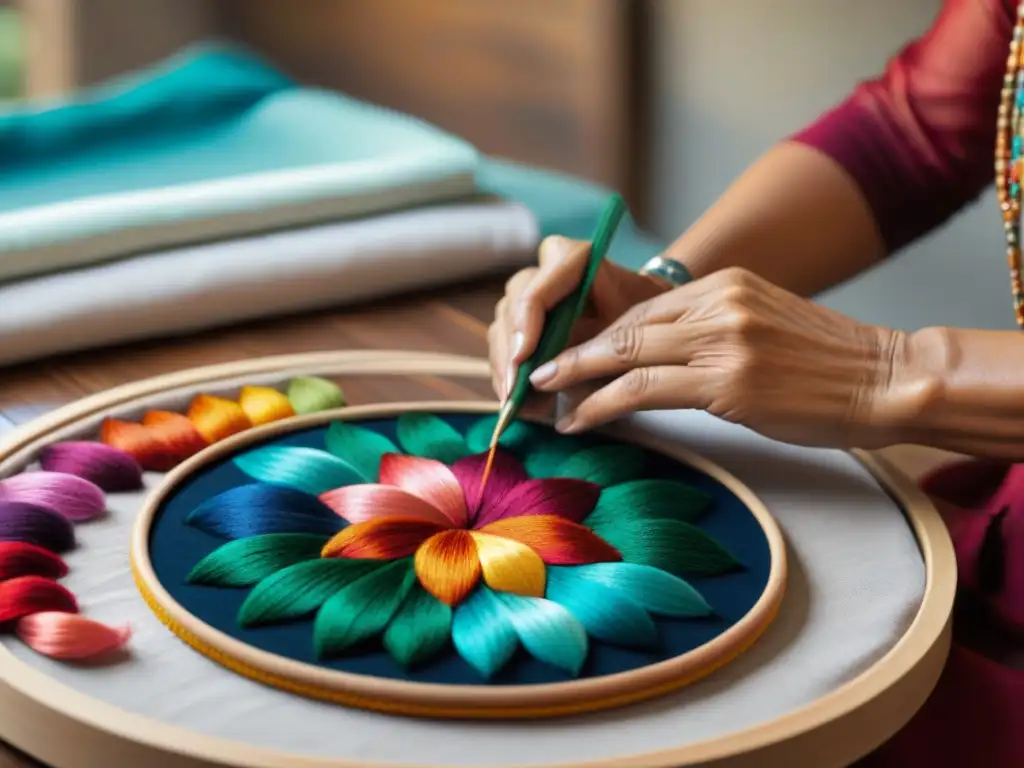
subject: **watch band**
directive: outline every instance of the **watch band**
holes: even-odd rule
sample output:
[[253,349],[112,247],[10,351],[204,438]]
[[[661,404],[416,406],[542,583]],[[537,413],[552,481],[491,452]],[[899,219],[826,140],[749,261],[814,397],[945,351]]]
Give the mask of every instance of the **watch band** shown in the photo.
[[693,277],[687,268],[679,262],[659,256],[655,256],[646,263],[640,270],[640,274],[658,277],[677,287],[692,281]]

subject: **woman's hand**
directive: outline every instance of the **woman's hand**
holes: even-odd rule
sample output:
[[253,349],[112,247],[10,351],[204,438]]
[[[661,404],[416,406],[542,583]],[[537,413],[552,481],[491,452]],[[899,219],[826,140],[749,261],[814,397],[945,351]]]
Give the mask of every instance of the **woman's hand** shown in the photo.
[[557,428],[568,433],[586,430],[635,411],[662,409],[699,409],[789,443],[871,448],[895,442],[900,425],[909,422],[930,394],[910,378],[901,378],[908,353],[907,337],[900,332],[862,324],[789,293],[742,269],[726,269],[633,306],[592,339],[568,350],[533,373],[532,382],[540,391],[555,392],[595,383],[602,384],[561,418]]
[[[516,366],[528,359],[535,349],[541,334],[546,313],[578,286],[590,253],[590,243],[554,236],[545,239],[540,246],[539,267],[524,269],[512,277],[506,285],[506,293],[496,306],[496,317],[489,329],[488,337],[494,390],[500,399],[504,399],[510,389]],[[632,306],[667,291],[670,286],[654,278],[640,275],[606,261],[601,264],[593,285],[584,315],[574,328],[572,343],[577,344],[592,338]]]

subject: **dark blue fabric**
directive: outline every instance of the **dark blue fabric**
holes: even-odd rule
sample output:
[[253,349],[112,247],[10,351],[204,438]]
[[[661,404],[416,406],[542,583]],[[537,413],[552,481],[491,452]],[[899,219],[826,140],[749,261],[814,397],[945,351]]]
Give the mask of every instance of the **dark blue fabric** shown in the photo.
[[[522,653],[493,680],[485,681],[451,649],[420,670],[406,671],[378,647],[362,649],[355,655],[323,662],[313,654],[312,621],[244,630],[236,622],[237,612],[249,590],[220,588],[186,584],[186,575],[198,561],[224,542],[184,523],[188,513],[205,500],[228,489],[252,481],[226,459],[191,477],[166,499],[151,531],[150,554],[157,577],[174,599],[202,621],[252,646],[306,663],[366,675],[434,683],[465,684],[527,684],[568,680],[566,674]],[[715,480],[660,454],[649,453],[645,476],[682,481],[713,494],[717,503],[698,524],[732,552],[745,569],[719,578],[689,579],[716,611],[715,618],[696,620],[655,619],[664,645],[658,653],[625,650],[593,641],[583,678],[622,672],[685,653],[715,638],[748,612],[764,590],[770,567],[769,545],[758,523],[739,499]],[[325,427],[300,432],[275,440],[274,444],[324,448]],[[359,422],[395,440],[395,422],[389,419]],[[446,416],[452,425],[464,433],[479,416]],[[587,437],[592,444],[602,442],[602,438]]]

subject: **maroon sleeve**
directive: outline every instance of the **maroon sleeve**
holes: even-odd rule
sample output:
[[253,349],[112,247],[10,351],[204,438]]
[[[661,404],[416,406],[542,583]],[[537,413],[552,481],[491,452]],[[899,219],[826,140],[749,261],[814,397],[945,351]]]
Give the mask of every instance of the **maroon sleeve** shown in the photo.
[[792,139],[820,150],[842,165],[862,189],[873,211],[890,252],[937,227],[978,196],[992,180],[997,111],[1017,9],[1017,0],[947,0],[929,32],[897,53],[880,78],[860,84],[847,100]]

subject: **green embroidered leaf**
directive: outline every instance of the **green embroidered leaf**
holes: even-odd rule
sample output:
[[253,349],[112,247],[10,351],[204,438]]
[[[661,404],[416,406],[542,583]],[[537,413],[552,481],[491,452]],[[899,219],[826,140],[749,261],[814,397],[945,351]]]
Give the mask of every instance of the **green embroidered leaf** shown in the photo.
[[559,476],[559,469],[564,463],[583,447],[583,441],[573,436],[564,436],[556,434],[531,446],[529,451],[523,459],[523,465],[529,476],[536,479],[554,477]]
[[364,483],[363,475],[350,464],[324,451],[306,447],[282,446],[270,445],[253,450],[235,457],[234,462],[244,473],[257,480],[268,484],[292,487],[315,496],[329,490],[348,485]]
[[673,481],[657,479],[647,479],[627,482],[604,488],[593,511],[582,523],[589,527],[613,524],[617,521],[626,520],[674,519],[692,522],[709,509],[713,502],[712,496],[685,484]]
[[370,429],[348,422],[336,421],[331,424],[325,436],[325,444],[328,452],[346,462],[358,471],[367,482],[374,483],[378,480],[381,457],[387,453],[401,453],[398,447],[388,438]]
[[380,561],[326,558],[299,563],[277,572],[257,584],[240,608],[238,622],[244,627],[286,622],[307,617],[315,612],[340,589],[379,568],[384,564]]
[[351,646],[371,638],[383,632],[417,581],[412,558],[403,558],[386,564],[365,576],[345,586],[324,603],[317,614],[314,624],[314,642],[317,655],[322,658],[339,654]]
[[508,612],[491,589],[481,586],[457,607],[454,613],[451,632],[453,644],[461,657],[486,679],[490,678],[510,660],[520,643]]
[[346,403],[343,393],[339,386],[333,382],[317,377],[299,377],[292,380],[288,385],[287,396],[296,414],[305,414],[343,407]]
[[383,645],[394,659],[407,668],[417,666],[434,656],[448,644],[452,621],[452,609],[434,597],[418,584],[414,584],[402,605],[388,625],[383,638]]
[[658,646],[659,640],[656,625],[644,608],[628,595],[597,580],[583,578],[576,572],[581,569],[572,567],[550,567],[545,598],[563,606],[581,622],[590,636],[608,643],[631,648],[652,649]]
[[[520,421],[514,421],[503,433],[499,440],[499,444],[518,458],[522,459],[531,450],[533,446],[551,437],[546,430],[532,423]],[[475,422],[466,434],[466,441],[471,454],[484,453],[489,450],[492,436],[497,423],[497,415],[482,418]]]
[[510,620],[523,647],[535,658],[577,676],[586,660],[589,646],[587,632],[583,624],[564,607],[552,601],[540,598],[525,597],[509,593],[496,593],[496,597],[506,608]]
[[[573,567],[549,567],[549,585],[554,581],[563,583],[571,579],[573,584],[595,584],[608,588],[638,604],[645,610],[653,614],[681,618],[705,617],[712,614],[712,609],[698,591],[686,581],[674,575],[650,566],[621,562],[609,562]],[[586,594],[586,587],[576,586],[582,594]]]
[[410,412],[401,415],[397,420],[396,426],[398,442],[407,454],[433,459],[450,464],[471,454],[464,438],[448,423],[436,415],[416,412]]
[[645,454],[643,450],[631,445],[604,445],[584,449],[570,456],[557,467],[557,476],[579,479],[606,487],[637,478],[644,468]]
[[192,569],[187,578],[188,582],[223,587],[248,587],[285,568],[307,560],[318,559],[322,548],[330,537],[298,533],[281,533],[255,536],[230,542],[220,547],[205,557]]
[[708,576],[721,574],[737,570],[740,566],[731,554],[701,529],[688,523],[674,520],[654,520],[648,521],[621,520],[602,524],[592,529],[595,533],[618,550],[626,562],[652,566],[679,576],[690,575]]

